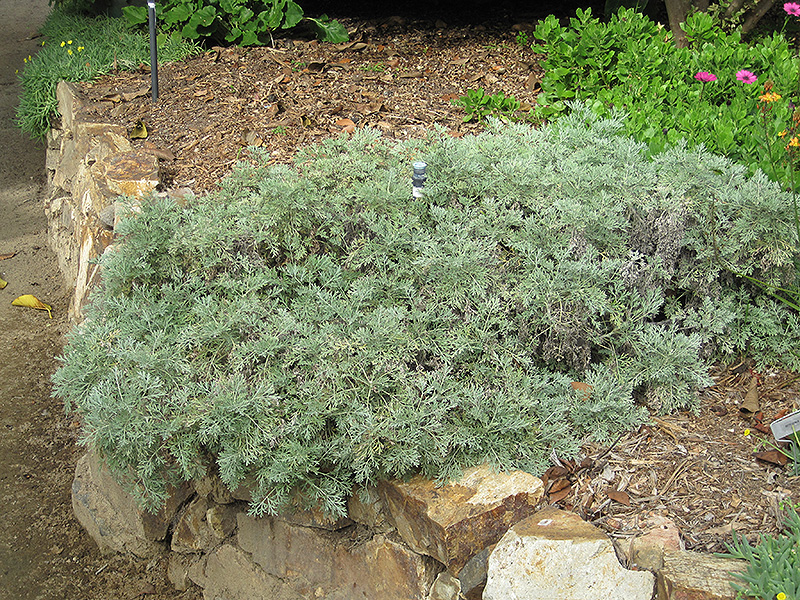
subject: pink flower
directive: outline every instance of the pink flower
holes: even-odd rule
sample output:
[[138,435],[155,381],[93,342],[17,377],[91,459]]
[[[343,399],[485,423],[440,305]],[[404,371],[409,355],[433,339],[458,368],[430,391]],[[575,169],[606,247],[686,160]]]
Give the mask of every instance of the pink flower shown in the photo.
[[736,78],[737,80],[746,84],[753,84],[757,82],[757,76],[753,73],[747,70],[741,70],[736,73]]
[[788,2],[783,5],[783,7],[786,13],[793,16],[800,16],[800,4],[793,2]]
[[[696,79],[701,82],[712,82],[718,80],[715,74],[708,72],[702,71],[695,74]],[[800,8],[800,5],[797,6]]]

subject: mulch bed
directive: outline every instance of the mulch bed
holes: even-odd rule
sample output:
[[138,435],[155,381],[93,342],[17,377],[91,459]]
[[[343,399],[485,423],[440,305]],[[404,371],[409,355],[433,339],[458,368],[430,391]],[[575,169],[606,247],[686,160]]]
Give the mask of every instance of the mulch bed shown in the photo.
[[[339,45],[321,44],[314,40],[278,39],[275,48],[215,48],[200,57],[159,67],[159,100],[153,104],[150,93],[150,76],[145,68],[137,72],[118,72],[84,88],[92,104],[89,117],[121,124],[131,130],[140,121],[145,124],[149,136],[136,144],[159,154],[166,187],[188,187],[197,193],[213,189],[237,161],[246,158],[248,145],[267,149],[275,162],[289,162],[298,148],[365,126],[380,130],[385,137],[401,139],[425,136],[435,124],[458,136],[482,130],[480,123],[463,123],[464,109],[450,103],[470,90],[482,87],[490,94],[501,92],[512,96],[528,107],[534,102],[541,73],[540,56],[516,43],[513,30],[501,32],[483,27],[446,28],[443,23],[409,23],[404,17],[394,17],[377,22],[351,22],[351,41]],[[530,30],[531,26],[522,22],[517,28]]]
[[800,408],[800,378],[795,374],[781,370],[757,372],[747,361],[711,372],[715,385],[701,392],[699,413],[684,412],[662,416],[652,416],[651,422],[636,433],[622,438],[611,447],[585,446],[587,457],[582,466],[569,463],[550,469],[550,501],[567,492],[558,502],[605,529],[613,537],[626,537],[637,533],[637,516],[644,512],[667,516],[676,523],[688,550],[723,552],[733,530],[755,542],[760,534],[779,532],[784,518],[783,504],[800,500],[800,476],[794,476],[784,456],[775,450],[774,441],[768,426],[773,419]]

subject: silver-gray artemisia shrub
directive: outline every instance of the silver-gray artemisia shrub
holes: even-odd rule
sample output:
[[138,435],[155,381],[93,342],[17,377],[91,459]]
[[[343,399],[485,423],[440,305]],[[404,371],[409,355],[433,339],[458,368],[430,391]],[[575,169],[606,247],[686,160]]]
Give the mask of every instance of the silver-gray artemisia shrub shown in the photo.
[[[599,120],[577,106],[573,114],[543,129],[495,123],[490,132],[457,140],[436,132],[427,140],[396,144],[367,129],[305,150],[291,166],[270,166],[266,154],[238,166],[219,193],[180,204],[155,198],[119,227],[126,241],[102,258],[105,286],[95,294],[88,321],[71,335],[55,382],[59,393],[84,422],[84,439],[152,506],[165,496],[165,484],[216,469],[229,487],[245,481],[254,488],[253,513],[273,512],[299,499],[341,514],[346,497],[359,485],[418,472],[444,479],[477,462],[541,472],[551,451],[569,457],[587,437],[601,441],[642,424],[649,412],[696,408],[698,389],[709,384],[708,361],[748,353],[760,360],[798,368],[799,316],[732,272],[790,285],[798,247],[792,236],[790,198],[760,174],[746,180],[743,168],[704,152],[675,148],[648,160],[642,146],[620,135],[620,119]],[[429,166],[424,199],[411,199],[411,160],[425,160]],[[575,380],[592,386],[589,398],[569,384]]]

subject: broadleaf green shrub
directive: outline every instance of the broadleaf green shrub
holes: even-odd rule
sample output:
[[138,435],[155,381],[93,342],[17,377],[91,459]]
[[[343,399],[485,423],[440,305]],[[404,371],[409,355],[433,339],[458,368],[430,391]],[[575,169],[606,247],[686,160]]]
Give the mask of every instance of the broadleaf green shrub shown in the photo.
[[[668,31],[633,9],[620,9],[606,24],[591,16],[591,10],[579,10],[568,26],[562,26],[553,15],[539,23],[534,34],[547,58],[542,64],[545,70],[536,115],[546,119],[556,118],[567,110],[565,100],[585,100],[598,115],[609,116],[614,109],[627,111],[625,132],[648,145],[650,153],[657,153],[684,138],[692,148],[703,144],[709,151],[727,156],[747,166],[751,174],[759,169],[787,185],[791,179],[786,161],[771,155],[767,140],[778,140],[777,134],[788,127],[793,109],[788,103],[777,105],[762,119],[758,99],[767,81],[772,81],[776,90],[785,95],[794,90],[798,79],[798,63],[783,35],[776,33],[751,44],[744,43],[739,32],[723,32],[708,14],[700,12],[690,15],[683,26],[691,45],[679,49]],[[736,73],[747,69],[758,76],[758,83],[748,84],[736,80]],[[718,76],[716,81],[701,84],[694,76],[699,72],[709,72]]]
[[[289,29],[298,25],[304,18],[303,8],[292,0],[164,0],[156,5],[156,15],[160,23],[169,31],[175,31],[189,39],[196,40],[208,38],[217,42],[247,46],[268,44],[271,40],[271,32],[280,29]],[[347,30],[339,23],[324,15],[318,18],[308,18],[315,33],[320,40],[338,43],[348,40]],[[148,22],[148,7],[129,6],[122,9],[125,18],[133,24],[144,24]]]
[[[367,129],[301,151],[292,166],[269,165],[269,156],[256,150],[252,161],[238,165],[217,194],[179,203],[155,198],[118,227],[124,241],[102,257],[104,286],[94,293],[87,321],[71,335],[55,380],[57,393],[84,419],[83,439],[152,503],[164,497],[166,482],[198,476],[212,467],[232,489],[244,482],[252,489],[254,513],[274,512],[291,503],[316,503],[337,514],[354,487],[419,472],[444,480],[469,465],[483,462],[540,473],[552,452],[572,456],[586,438],[605,441],[644,422],[650,410],[695,409],[698,389],[708,384],[707,359],[747,351],[797,368],[800,358],[780,343],[798,339],[800,322],[786,307],[734,277],[720,265],[720,254],[744,272],[775,279],[793,274],[785,265],[799,250],[783,243],[789,197],[760,173],[747,180],[745,169],[704,151],[677,147],[648,160],[644,146],[622,135],[622,119],[600,119],[576,105],[570,115],[541,130],[493,121],[490,132],[454,140],[441,131],[426,139],[393,144]],[[410,162],[422,159],[430,165],[423,198],[411,198]],[[588,398],[570,385],[575,380],[592,386]]]

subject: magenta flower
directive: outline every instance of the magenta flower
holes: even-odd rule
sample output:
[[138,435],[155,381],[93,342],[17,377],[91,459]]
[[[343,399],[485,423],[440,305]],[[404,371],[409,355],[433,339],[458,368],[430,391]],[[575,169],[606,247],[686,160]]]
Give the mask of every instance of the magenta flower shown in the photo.
[[757,82],[757,76],[753,73],[747,70],[741,70],[736,73],[736,78],[737,80],[746,84],[753,84]]
[[696,79],[701,82],[712,82],[718,80],[715,74],[708,72],[702,71],[695,74]]
[[800,17],[800,4],[793,2],[788,2],[783,5],[783,7],[786,13],[793,16]]

